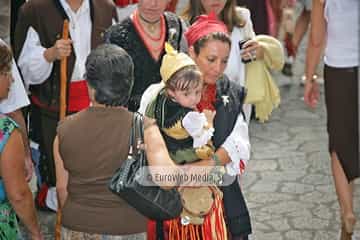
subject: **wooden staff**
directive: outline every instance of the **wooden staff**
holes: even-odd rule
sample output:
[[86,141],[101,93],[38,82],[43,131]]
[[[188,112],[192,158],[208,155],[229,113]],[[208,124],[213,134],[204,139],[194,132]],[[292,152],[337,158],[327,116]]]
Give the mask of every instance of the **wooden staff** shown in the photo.
[[[60,104],[59,119],[61,120],[65,118],[66,114],[66,110],[67,106],[66,101],[67,95],[66,97],[67,89],[67,57],[63,57],[61,60],[60,71]],[[55,234],[55,240],[60,240],[61,238],[61,212],[60,205],[58,202],[58,207],[56,219]],[[63,25],[62,39],[67,40],[69,37],[69,24],[68,20],[65,19]]]
[[[65,57],[61,58],[60,75],[60,120],[64,119],[66,114],[66,105],[67,77],[67,58]],[[69,37],[69,24],[68,20],[65,19],[64,21],[63,28],[62,39],[67,40]]]

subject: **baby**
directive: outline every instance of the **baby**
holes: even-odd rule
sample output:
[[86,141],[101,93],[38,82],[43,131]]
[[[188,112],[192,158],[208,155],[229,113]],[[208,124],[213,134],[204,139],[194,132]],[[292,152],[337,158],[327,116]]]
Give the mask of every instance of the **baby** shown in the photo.
[[146,109],[146,115],[150,117],[155,118],[164,138],[170,154],[173,160],[178,164],[193,162],[200,159],[208,159],[214,154],[214,149],[210,140],[214,131],[212,124],[214,116],[214,112],[199,113],[196,106],[200,102],[203,86],[203,82],[201,73],[192,59],[184,53],[179,53],[172,48],[167,42],[165,46],[166,54],[163,59],[160,71],[162,79],[162,83],[157,86],[160,90],[155,99],[152,100]]

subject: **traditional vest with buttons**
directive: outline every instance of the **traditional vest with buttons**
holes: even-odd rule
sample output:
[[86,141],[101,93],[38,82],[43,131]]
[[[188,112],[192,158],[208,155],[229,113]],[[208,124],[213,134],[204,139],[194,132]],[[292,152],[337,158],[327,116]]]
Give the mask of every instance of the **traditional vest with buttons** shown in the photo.
[[[15,57],[18,58],[20,54],[26,38],[29,27],[34,28],[38,35],[42,46],[46,48],[52,47],[58,39],[62,38],[63,23],[65,19],[69,19],[59,0],[32,0],[30,3],[28,2],[23,5],[20,12],[15,35]],[[96,48],[99,44],[103,43],[103,38],[105,30],[112,25],[112,20],[117,19],[115,6],[111,0],[89,0],[90,6],[90,15],[92,23],[91,44],[92,49]],[[49,78],[40,85],[30,85],[30,91],[33,97],[38,100],[36,103],[40,107],[53,111],[59,111],[60,75],[60,61],[55,61]],[[76,58],[73,48],[71,55],[67,58],[67,80],[69,85],[72,74]]]

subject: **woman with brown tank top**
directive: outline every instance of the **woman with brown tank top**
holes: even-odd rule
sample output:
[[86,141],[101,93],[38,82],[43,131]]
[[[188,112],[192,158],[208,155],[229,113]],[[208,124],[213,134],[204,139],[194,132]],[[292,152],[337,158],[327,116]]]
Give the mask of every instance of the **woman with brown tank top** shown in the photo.
[[[56,184],[59,202],[62,209],[62,239],[104,239],[108,240],[129,239],[145,239],[146,219],[132,207],[109,190],[107,186],[114,172],[127,157],[129,146],[129,137],[132,124],[132,113],[122,106],[127,104],[132,88],[134,79],[133,71],[134,67],[130,56],[121,48],[111,44],[104,44],[91,52],[86,62],[86,78],[88,82],[91,102],[90,107],[76,114],[70,116],[60,123],[57,129],[57,135],[54,142],[54,154],[56,166],[57,183]],[[175,166],[168,153],[158,128],[151,120],[145,119],[144,139],[146,146],[146,152],[149,165]]]

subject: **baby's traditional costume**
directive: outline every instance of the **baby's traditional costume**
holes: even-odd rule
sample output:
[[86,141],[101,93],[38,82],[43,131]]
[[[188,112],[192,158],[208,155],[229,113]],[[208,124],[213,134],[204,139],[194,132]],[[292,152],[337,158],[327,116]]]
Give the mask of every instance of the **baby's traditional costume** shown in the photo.
[[[166,94],[166,89],[160,84],[156,87],[160,90],[155,98],[148,105],[146,111],[146,115],[150,117],[155,118],[165,141],[171,157],[178,164],[183,164],[192,162],[202,159],[210,159],[214,153],[214,148],[211,142],[214,130],[211,124],[208,123],[204,113],[197,112],[192,109],[184,107],[179,104]],[[227,239],[227,232],[223,214],[222,193],[220,189],[215,186],[195,187],[183,187],[178,190],[182,196],[184,210],[179,218],[161,222],[150,221],[148,231],[148,240],[157,239],[159,226],[162,226],[165,239],[174,240],[178,239],[203,240],[222,240]],[[188,66],[197,66],[187,54],[176,52],[167,42],[165,48],[167,53],[164,57],[160,71],[163,83],[169,80],[175,73]]]
[[[204,113],[197,112],[192,109],[184,107],[179,104],[166,94],[166,90],[164,88],[160,90],[157,96],[148,106],[146,111],[146,115],[155,119],[165,140],[169,152],[172,159],[178,164],[193,162],[200,159],[208,159],[214,154],[214,148],[210,141],[214,131],[212,123],[208,123]],[[172,48],[170,44],[166,43],[166,51],[167,53],[164,57],[160,71],[164,83],[170,79],[173,74],[188,66],[196,66],[192,59],[184,53],[179,53]]]

